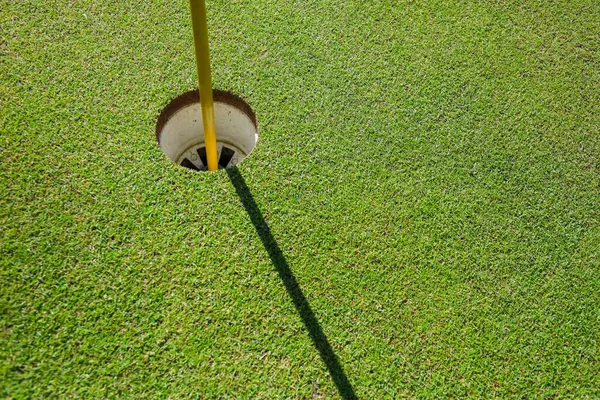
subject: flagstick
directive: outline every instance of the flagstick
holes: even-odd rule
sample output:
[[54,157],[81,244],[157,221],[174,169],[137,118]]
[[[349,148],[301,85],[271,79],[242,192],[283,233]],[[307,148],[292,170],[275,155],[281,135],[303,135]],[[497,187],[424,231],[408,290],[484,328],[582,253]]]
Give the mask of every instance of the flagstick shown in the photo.
[[206,151],[209,171],[213,171],[218,169],[217,149],[215,127],[213,97],[212,89],[208,35],[205,0],[190,0],[190,6],[194,41],[199,91],[202,113]]

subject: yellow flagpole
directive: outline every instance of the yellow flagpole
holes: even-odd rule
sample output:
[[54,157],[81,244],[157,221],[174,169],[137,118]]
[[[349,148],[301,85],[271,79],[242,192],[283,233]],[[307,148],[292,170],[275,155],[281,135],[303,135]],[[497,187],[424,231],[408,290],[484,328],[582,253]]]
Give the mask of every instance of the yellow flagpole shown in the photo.
[[196,61],[199,91],[202,113],[206,151],[209,172],[218,169],[217,151],[213,101],[208,34],[205,0],[190,0],[190,5]]

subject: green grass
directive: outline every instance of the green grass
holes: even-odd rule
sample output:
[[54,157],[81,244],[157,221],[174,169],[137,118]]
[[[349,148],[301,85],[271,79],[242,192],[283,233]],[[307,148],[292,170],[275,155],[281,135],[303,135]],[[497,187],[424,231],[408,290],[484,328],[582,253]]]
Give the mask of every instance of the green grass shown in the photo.
[[[208,6],[214,85],[243,96],[256,111],[262,136],[255,150],[238,168],[275,241],[358,397],[374,399],[413,397],[600,397],[600,4],[597,0],[523,1],[371,1],[210,0]],[[330,398],[339,394],[254,224],[225,171],[200,174],[177,167],[164,157],[154,140],[155,117],[171,98],[195,87],[193,48],[186,1],[58,1],[12,0],[0,7],[0,131],[1,398]]]

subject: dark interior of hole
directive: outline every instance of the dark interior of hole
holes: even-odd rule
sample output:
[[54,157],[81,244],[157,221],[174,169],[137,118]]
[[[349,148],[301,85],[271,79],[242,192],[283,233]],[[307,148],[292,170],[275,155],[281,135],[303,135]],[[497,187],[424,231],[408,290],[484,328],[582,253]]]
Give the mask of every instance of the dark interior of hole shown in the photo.
[[193,169],[194,170],[199,171],[195,164],[194,164],[189,160],[186,158],[184,158],[180,165],[189,169]]
[[206,148],[204,147],[197,149],[197,152],[201,160],[205,166],[208,166],[206,151]]
[[235,153],[235,151],[226,147],[222,147],[221,153],[219,161],[219,165],[224,168],[226,168]]
[[[220,169],[226,168],[231,160],[235,154],[235,151],[227,147],[222,147],[220,157],[218,163]],[[201,170],[187,158],[184,158],[180,165],[186,168],[198,171]],[[197,152],[201,160],[206,167],[207,165],[206,147],[197,148]]]

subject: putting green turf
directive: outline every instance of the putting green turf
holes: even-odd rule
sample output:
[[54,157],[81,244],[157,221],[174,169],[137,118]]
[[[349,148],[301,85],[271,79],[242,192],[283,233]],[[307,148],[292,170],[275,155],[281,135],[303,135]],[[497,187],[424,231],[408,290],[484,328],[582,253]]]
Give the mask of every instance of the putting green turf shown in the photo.
[[[271,259],[287,262],[356,395],[361,398],[444,397],[600,397],[600,4],[597,0],[527,1],[338,1],[208,0],[214,86],[242,95],[256,111],[262,135],[254,152],[238,168],[260,213],[251,218],[225,171],[198,174],[173,165],[161,152],[154,141],[155,118],[171,98],[196,86],[190,18],[186,1],[54,1],[14,0],[3,3],[0,12],[0,122],[1,324],[0,395],[5,398],[331,398],[339,393]],[[265,247],[253,223],[264,217],[279,253]]]

